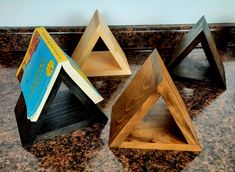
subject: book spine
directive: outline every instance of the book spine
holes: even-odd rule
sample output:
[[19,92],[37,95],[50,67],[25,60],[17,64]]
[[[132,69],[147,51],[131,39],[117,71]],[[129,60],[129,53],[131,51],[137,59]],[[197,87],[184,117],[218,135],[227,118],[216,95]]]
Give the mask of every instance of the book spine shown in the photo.
[[45,42],[48,47],[58,62],[58,63],[68,60],[64,53],[49,34],[44,27],[41,27],[36,29],[39,33],[42,38]]
[[35,30],[34,29],[33,35],[30,41],[29,48],[28,48],[26,53],[20,65],[20,66],[17,71],[16,75],[19,81],[20,83],[23,75],[23,69],[26,64],[30,61],[32,55],[38,44],[39,40],[39,36],[37,31]]

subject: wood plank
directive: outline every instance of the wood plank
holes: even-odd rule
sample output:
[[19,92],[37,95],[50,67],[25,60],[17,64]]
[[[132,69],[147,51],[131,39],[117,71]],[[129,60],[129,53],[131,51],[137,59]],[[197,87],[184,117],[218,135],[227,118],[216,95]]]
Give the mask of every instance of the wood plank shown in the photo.
[[140,118],[141,120],[148,111],[148,107],[152,106],[155,102],[160,96],[156,90],[156,83],[154,77],[153,70],[150,58],[148,58],[145,62],[142,68],[137,73],[132,81],[125,90],[116,102],[112,108],[112,118],[111,122],[110,141],[111,145],[120,145],[124,140],[130,133],[135,125],[137,125]]
[[198,145],[182,144],[172,144],[156,143],[144,143],[136,141],[131,141],[133,142],[123,142],[120,146],[119,148],[124,148],[141,149],[153,149],[164,150],[168,150],[185,151],[196,151],[200,152],[201,151],[201,147]]
[[168,72],[162,60],[159,57],[159,61],[161,68],[161,69],[164,74],[164,78],[163,82],[159,85],[158,90],[164,99],[172,115],[184,136],[185,136],[185,138],[189,144],[199,144],[193,126],[192,122],[185,105],[177,89]]
[[72,58],[82,67],[85,62],[87,59],[87,58],[91,52],[93,48],[98,40],[100,36],[99,35],[99,23],[96,22],[96,19],[95,14],[89,23],[78,44],[77,45],[72,55]]
[[152,108],[140,122],[141,123],[137,124],[131,133],[125,141],[132,140],[136,140],[144,142],[153,143],[169,143],[169,144],[173,142],[178,144],[187,143],[176,124],[170,112],[165,104],[163,99],[161,97],[157,102]]
[[219,76],[214,78],[222,87],[226,88],[226,83],[225,72],[223,64],[221,60],[215,44],[214,40],[207,24],[206,20],[204,18],[203,32],[205,39],[201,40],[203,41],[201,42],[206,55],[208,61],[211,67],[215,73],[216,76]]
[[[86,73],[86,76],[91,77],[98,76],[102,76],[111,75],[111,73],[114,75],[119,75],[117,74],[123,71],[122,69],[114,58],[110,51],[94,51],[92,52],[91,52],[85,63],[81,68],[84,73]],[[125,69],[124,72],[126,72]],[[97,70],[92,70],[95,69]],[[118,72],[113,72],[116,71]],[[105,72],[104,70],[105,68]]]
[[167,68],[170,69],[171,69],[178,65],[193,49],[198,45],[200,41],[202,36],[203,26],[203,18],[201,18],[192,28],[187,34],[185,34],[181,40],[177,45],[171,57],[167,63],[166,64]]

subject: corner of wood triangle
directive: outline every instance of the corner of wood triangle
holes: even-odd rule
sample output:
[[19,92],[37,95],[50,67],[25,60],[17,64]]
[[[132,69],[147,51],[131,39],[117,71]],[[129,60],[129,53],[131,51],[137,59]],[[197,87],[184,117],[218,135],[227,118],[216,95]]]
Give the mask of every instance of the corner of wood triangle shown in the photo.
[[[125,54],[108,26],[105,23],[100,13],[99,13],[97,9],[88,25],[79,42],[73,53],[72,57],[80,66],[82,70],[86,75],[90,77],[97,76],[101,76],[124,75],[130,75],[131,71]],[[97,42],[100,37],[107,47],[109,51],[92,51]]]
[[[126,148],[149,149],[171,150],[194,151],[202,151],[198,141],[189,115],[181,97],[172,80],[157,50],[154,50],[137,73],[134,78],[123,92],[115,103],[112,109],[112,113],[110,131],[110,137],[109,146],[112,147]],[[154,124],[161,123],[161,122],[152,120],[152,122],[143,122],[143,120],[150,110],[158,101],[161,96],[165,102],[175,122],[185,139],[185,142],[178,140],[175,141],[175,136],[166,129],[158,130],[162,127]],[[145,132],[152,133],[146,136]],[[168,118],[160,118],[157,120],[166,119]]]

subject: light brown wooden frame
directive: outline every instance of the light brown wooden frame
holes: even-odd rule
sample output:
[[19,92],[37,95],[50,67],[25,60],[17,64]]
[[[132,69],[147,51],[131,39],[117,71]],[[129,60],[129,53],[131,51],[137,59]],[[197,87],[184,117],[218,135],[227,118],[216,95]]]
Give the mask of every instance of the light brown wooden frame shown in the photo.
[[[109,28],[105,23],[100,13],[99,13],[97,9],[88,25],[79,42],[72,55],[72,57],[81,67],[83,72],[89,77],[94,76],[99,76],[120,75],[130,75],[131,71],[128,62],[124,53],[114,36]],[[100,37],[104,42],[109,50],[110,51],[92,51],[92,50]]]
[[[177,150],[188,151],[201,151],[200,145],[195,133],[193,125],[184,103],[166,68],[157,50],[154,50],[152,54],[148,58],[128,86],[117,100],[112,108],[109,146],[112,147],[127,148],[150,149]],[[174,117],[172,119],[178,127],[184,137],[183,141],[175,139],[174,133],[174,129],[172,134],[166,129],[153,125],[154,120],[152,120],[148,123],[143,123],[143,120],[146,115],[159,99],[161,95],[171,114],[169,117]],[[156,124],[160,124],[162,119],[166,120],[170,118],[159,118]],[[174,127],[169,124],[168,128]],[[136,126],[139,127],[137,132]],[[149,125],[151,127],[144,128]],[[146,136],[150,133],[150,137]],[[142,136],[141,134],[147,134]],[[138,133],[136,137],[136,132]]]

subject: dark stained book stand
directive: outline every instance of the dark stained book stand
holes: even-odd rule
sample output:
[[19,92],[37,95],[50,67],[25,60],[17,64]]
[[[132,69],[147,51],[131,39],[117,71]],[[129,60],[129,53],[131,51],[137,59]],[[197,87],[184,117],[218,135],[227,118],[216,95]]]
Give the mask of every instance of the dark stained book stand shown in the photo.
[[[148,58],[128,86],[120,96],[112,108],[112,113],[110,130],[109,145],[111,147],[127,148],[150,149],[175,150],[188,151],[201,151],[200,145],[195,133],[193,125],[184,103],[161,58],[156,49],[152,53]],[[158,104],[161,96],[167,105]]]
[[[15,107],[15,114],[16,118],[21,141],[23,147],[27,147],[32,145],[38,136],[41,136],[46,133],[53,131],[57,131],[62,128],[66,128],[69,130],[65,132],[67,132],[83,127],[87,126],[93,123],[99,122],[103,124],[107,123],[107,117],[101,111],[93,102],[74,82],[66,72],[62,69],[51,91],[47,100],[40,116],[37,122],[32,122],[27,119],[27,113],[25,101],[22,92]],[[58,92],[60,86],[62,82],[70,89],[68,90]]]
[[203,48],[210,66],[213,71],[213,75],[214,83],[220,87],[226,89],[226,83],[224,67],[219,55],[215,44],[212,35],[210,31],[206,20],[204,16],[203,16],[189,32],[185,35],[184,35],[182,39],[176,47],[172,55],[166,63],[168,70],[173,70],[190,52],[201,42]]

